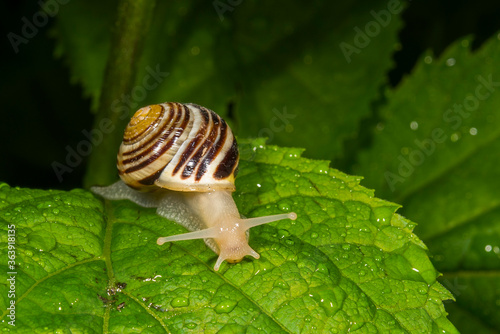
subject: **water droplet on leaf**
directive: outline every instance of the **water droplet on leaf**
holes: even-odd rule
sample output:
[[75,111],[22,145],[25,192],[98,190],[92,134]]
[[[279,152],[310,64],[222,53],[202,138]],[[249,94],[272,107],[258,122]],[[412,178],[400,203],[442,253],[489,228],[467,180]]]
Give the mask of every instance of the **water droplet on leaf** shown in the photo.
[[281,279],[279,279],[275,281],[274,286],[274,287],[284,289],[288,289],[289,287],[287,283],[283,280]]
[[318,265],[316,269],[316,271],[321,272],[327,275],[329,274],[329,271],[326,265],[322,263],[318,264]]
[[174,299],[171,302],[171,306],[174,307],[185,307],[189,305],[189,298],[179,297]]
[[284,238],[289,236],[290,234],[290,232],[284,229],[280,229],[278,232],[278,233],[280,237],[280,238]]
[[235,307],[237,303],[236,301],[230,300],[226,300],[224,301],[219,303],[215,308],[215,312],[219,314],[224,313],[228,313],[232,311]]

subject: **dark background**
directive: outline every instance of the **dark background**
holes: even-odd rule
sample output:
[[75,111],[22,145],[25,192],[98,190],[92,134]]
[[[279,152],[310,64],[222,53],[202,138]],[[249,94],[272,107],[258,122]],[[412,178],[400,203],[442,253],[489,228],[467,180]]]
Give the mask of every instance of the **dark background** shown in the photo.
[[[52,161],[64,162],[67,152],[65,146],[75,147],[78,142],[83,139],[81,130],[91,129],[93,118],[90,108],[90,99],[82,97],[82,87],[71,82],[70,74],[64,60],[55,58],[55,40],[49,37],[55,18],[25,45],[21,45],[18,55],[14,52],[7,37],[8,32],[20,33],[23,15],[30,18],[40,7],[37,1],[5,1],[0,4],[2,16],[1,22],[3,35],[1,73],[2,79],[0,93],[2,104],[2,119],[0,123],[0,180],[15,187],[72,189],[80,186],[87,164],[81,164],[70,174],[65,173],[63,183],[59,182],[51,166]],[[419,56],[429,48],[438,56],[452,42],[460,37],[472,34],[476,37],[473,44],[474,50],[500,29],[500,4],[493,1],[426,1],[411,1],[402,16],[405,24],[400,33],[401,48],[393,56],[396,65],[388,74],[390,84],[395,87],[404,76],[410,72]],[[335,161],[333,166],[349,173],[356,157],[346,154],[342,161]],[[360,131],[364,137],[356,139],[358,145],[370,145],[370,131]],[[363,124],[368,130],[377,120],[376,110],[372,119]],[[354,143],[346,142],[346,152],[353,152],[348,147]]]

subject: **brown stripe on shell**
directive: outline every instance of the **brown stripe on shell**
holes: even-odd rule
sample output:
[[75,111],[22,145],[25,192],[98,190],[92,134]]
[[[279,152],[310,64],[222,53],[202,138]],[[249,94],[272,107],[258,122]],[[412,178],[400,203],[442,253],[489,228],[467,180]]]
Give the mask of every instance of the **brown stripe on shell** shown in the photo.
[[[203,122],[200,127],[197,133],[188,145],[183,151],[178,163],[174,169],[172,175],[177,174],[179,170],[183,167],[186,162],[193,153],[198,145],[199,145],[200,141],[204,140],[208,127],[208,123],[210,120],[210,116],[206,110],[199,108],[200,113],[203,118]],[[189,175],[185,178],[183,173],[182,178],[184,179],[189,177]]]
[[[212,119],[212,128],[208,136],[204,139],[202,144],[190,160],[186,165],[183,171],[182,176],[183,179],[190,177],[195,169],[200,166],[199,163],[200,159],[207,154],[207,151],[210,150],[216,141],[220,130],[220,124],[219,117],[214,112],[210,112]],[[196,177],[195,181],[199,181],[199,178]]]
[[151,129],[157,126],[158,123],[162,120],[164,113],[164,109],[163,105],[158,105],[162,108],[158,116],[154,121],[149,124],[147,128],[146,128],[141,132],[135,136],[131,138],[126,138],[124,135],[123,142],[126,143],[131,143],[135,142]]
[[[128,173],[134,172],[145,167],[153,162],[163,155],[176,141],[180,137],[184,131],[190,119],[190,114],[188,111],[185,115],[184,121],[179,125],[168,129],[168,133],[165,133],[157,143],[141,154],[141,156],[146,155],[150,155],[147,159],[140,163],[135,165],[128,168],[123,172]],[[165,145],[164,142],[168,137],[172,131],[170,130],[172,129],[176,130],[174,136]],[[160,145],[164,144],[164,146]]]
[[159,177],[163,171],[165,167],[164,167],[159,170],[151,175],[138,181],[140,184],[145,185],[153,185],[154,183]]
[[226,154],[224,158],[217,167],[217,168],[214,174],[214,179],[224,179],[226,178],[237,169],[239,158],[239,154],[236,140],[233,138],[233,143],[231,147]]
[[195,179],[196,181],[200,181],[203,176],[206,172],[209,166],[218,154],[219,154],[227,139],[227,125],[224,120],[219,117],[217,117],[220,121],[220,131],[219,138],[215,144],[210,149],[200,164]]

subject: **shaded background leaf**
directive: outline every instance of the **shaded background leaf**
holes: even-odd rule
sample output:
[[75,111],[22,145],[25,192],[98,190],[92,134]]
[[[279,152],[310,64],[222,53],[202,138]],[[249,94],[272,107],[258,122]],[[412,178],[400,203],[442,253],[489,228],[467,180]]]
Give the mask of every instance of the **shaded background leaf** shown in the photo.
[[[244,1],[230,11],[224,12],[222,22],[215,8],[204,2],[159,3],[157,16],[152,24],[151,37],[144,49],[143,66],[157,66],[156,58],[162,61],[170,75],[163,83],[164,88],[150,91],[139,105],[174,99],[194,101],[212,108],[225,116],[237,132],[252,137],[263,135],[272,136],[271,143],[292,145],[294,138],[301,138],[303,124],[314,123],[301,121],[302,113],[295,112],[294,124],[283,128],[279,122],[274,124],[280,132],[270,133],[271,125],[276,116],[275,111],[292,113],[293,108],[300,108],[316,119],[315,113],[329,113],[334,121],[331,133],[339,133],[341,137],[323,138],[319,146],[310,137],[295,146],[307,148],[306,155],[317,149],[333,154],[318,157],[334,160],[335,166],[350,172],[358,150],[369,145],[371,129],[378,121],[377,112],[367,113],[367,106],[355,105],[360,99],[367,103],[380,103],[379,96],[372,91],[388,79],[395,86],[402,75],[410,70],[421,52],[430,46],[439,52],[458,36],[473,32],[479,35],[472,45],[479,45],[500,25],[495,18],[499,8],[486,0],[475,3],[438,2],[413,2],[404,13],[405,26],[401,32],[393,70],[389,59],[396,39],[400,18],[394,15],[390,24],[380,32],[360,54],[353,54],[352,63],[341,62],[339,41],[352,43],[356,27],[362,28],[374,19],[369,13],[387,8],[388,3],[357,2],[338,4],[312,4],[302,7],[286,2],[291,12],[279,11],[281,3],[260,7],[251,1]],[[15,53],[8,42],[7,60],[1,64],[4,75],[3,88],[0,92],[10,119],[24,127],[2,127],[0,133],[4,141],[13,136],[19,138],[15,145],[5,145],[2,149],[8,163],[0,166],[4,179],[14,184],[29,186],[74,188],[80,185],[88,155],[82,155],[79,162],[59,180],[51,165],[53,161],[65,164],[71,149],[76,150],[78,144],[87,140],[83,130],[91,131],[93,117],[88,113],[90,100],[82,99],[81,95],[98,97],[112,21],[115,17],[114,2],[99,3],[72,1],[59,7],[57,16],[49,20],[28,43],[19,45],[19,53]],[[28,21],[40,8],[39,4],[31,2],[2,3],[3,11],[11,13],[2,24],[6,32],[21,34],[24,16]],[[303,109],[311,103],[320,103],[318,97],[305,101],[300,85],[314,88],[324,100],[318,108]],[[273,80],[266,74],[276,65],[284,70]],[[331,37],[327,31],[317,31],[324,25],[336,30],[339,37]],[[247,124],[252,127],[245,128],[250,114],[263,113]],[[262,13],[257,21],[252,15],[257,6]],[[82,82],[82,87],[67,85],[68,77],[73,83]],[[264,29],[275,21],[279,23],[274,30]],[[288,66],[278,63],[282,57],[288,60]],[[259,85],[276,86],[273,90],[263,89]],[[337,108],[330,108],[333,102],[345,104]],[[324,19],[321,24],[314,25],[316,17]],[[301,97],[301,103],[295,103],[295,96]],[[55,49],[59,58],[51,59]],[[144,78],[142,72],[138,77],[139,83]],[[282,91],[293,88],[293,94]],[[250,86],[237,86],[238,81]],[[292,37],[303,43],[298,46]],[[70,74],[65,66],[71,64]],[[286,101],[280,100],[280,96],[286,96]],[[37,170],[36,175],[28,171]]]
[[422,57],[412,75],[407,77],[399,87],[387,93],[388,105],[381,108],[380,115],[383,120],[377,127],[372,148],[360,154],[359,164],[355,172],[366,177],[364,183],[379,190],[381,196],[403,204],[402,214],[420,223],[416,231],[429,247],[438,270],[444,273],[443,282],[456,296],[457,302],[452,309],[463,308],[452,318],[459,322],[479,321],[483,328],[500,329],[500,220],[498,215],[500,211],[500,168],[500,119],[498,112],[500,105],[500,72],[497,65],[500,55],[500,34],[491,38],[478,50],[470,52],[470,38],[458,41],[437,58],[429,54]]
[[[197,103],[215,110],[233,124],[236,132],[243,137],[268,136],[271,142],[287,146],[305,147],[309,157],[340,158],[342,141],[356,134],[360,120],[370,115],[370,102],[378,98],[378,88],[387,81],[385,74],[391,66],[390,56],[394,49],[397,33],[401,25],[399,14],[404,7],[400,3],[388,9],[387,1],[370,2],[352,1],[341,5],[319,1],[305,6],[299,3],[277,2],[263,6],[258,1],[245,1],[232,10],[222,13],[222,23],[212,2],[192,1],[179,3],[159,2],[143,52],[137,86],[113,108],[127,107],[133,112],[142,105],[166,100]],[[102,75],[108,49],[105,41],[110,39],[108,27],[114,19],[114,7],[108,4],[96,17],[89,8],[98,6],[89,1],[72,3],[59,15],[57,31],[61,53],[66,54],[74,76],[96,102],[102,82],[96,78]],[[360,38],[354,27],[365,29],[367,22],[376,21],[372,12],[378,13],[385,26],[371,24],[372,30]],[[167,78],[157,83],[152,79],[146,84],[151,68],[170,73]],[[348,52],[340,47],[340,43],[347,43],[358,50]],[[316,138],[319,134],[329,145],[317,145]],[[88,57],[79,56],[84,49]],[[156,86],[152,89],[136,88]]]

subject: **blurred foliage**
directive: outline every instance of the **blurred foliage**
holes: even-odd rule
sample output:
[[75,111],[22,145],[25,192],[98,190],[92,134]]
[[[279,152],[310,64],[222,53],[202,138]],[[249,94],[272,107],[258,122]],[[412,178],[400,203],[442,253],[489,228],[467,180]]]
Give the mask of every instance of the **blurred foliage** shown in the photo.
[[[353,44],[357,34],[356,27],[364,30],[368,23],[376,20],[371,12],[387,9],[390,1],[350,1],[340,4],[321,2],[302,4],[295,2],[264,4],[247,0],[220,15],[211,2],[195,1],[172,3],[160,2],[139,64],[138,85],[142,84],[148,66],[171,73],[156,89],[149,92],[138,105],[170,100],[203,104],[226,117],[241,138],[268,135],[272,145],[306,147],[305,156],[331,160],[333,167],[365,177],[364,184],[375,189],[377,196],[404,204],[403,213],[419,224],[416,231],[430,248],[436,268],[444,273],[442,283],[457,297],[457,302],[449,305],[450,317],[462,331],[498,332],[500,314],[499,255],[498,178],[498,91],[493,91],[456,130],[447,129],[453,123],[442,119],[446,110],[474,95],[480,77],[496,81],[500,5],[490,1],[408,2],[402,15],[391,15],[391,21],[347,62],[339,46],[343,42]],[[69,149],[74,149],[86,138],[82,131],[92,129],[92,109],[96,110],[117,4],[73,1],[61,7],[57,18],[53,19],[15,53],[7,39],[6,61],[2,62],[2,98],[6,122],[1,122],[2,150],[1,179],[13,185],[69,189],[81,186],[87,155],[59,182],[50,164],[55,161],[64,163]],[[392,191],[386,180],[387,171],[398,174],[399,156],[408,159],[418,140],[430,139],[435,128],[445,129],[446,139]],[[40,9],[35,2],[1,3],[2,11],[12,13],[2,23],[5,32],[21,33],[23,15],[29,18]],[[281,123],[284,112],[294,116]]]
[[452,45],[437,59],[431,54],[423,55],[411,76],[404,79],[396,89],[387,91],[387,104],[380,108],[380,115],[383,120],[376,126],[372,146],[359,154],[359,162],[354,172],[366,177],[365,184],[376,189],[383,198],[389,198],[403,205],[402,213],[420,223],[415,232],[423,239],[433,255],[434,263],[443,274],[443,282],[457,297],[457,306],[469,310],[470,314],[462,314],[455,320],[465,324],[481,319],[481,326],[475,325],[487,332],[489,328],[500,329],[500,281],[498,274],[500,267],[500,153],[500,118],[498,112],[500,104],[500,70],[497,65],[500,59],[500,33],[486,42],[475,52],[470,51],[470,38],[461,39]]

